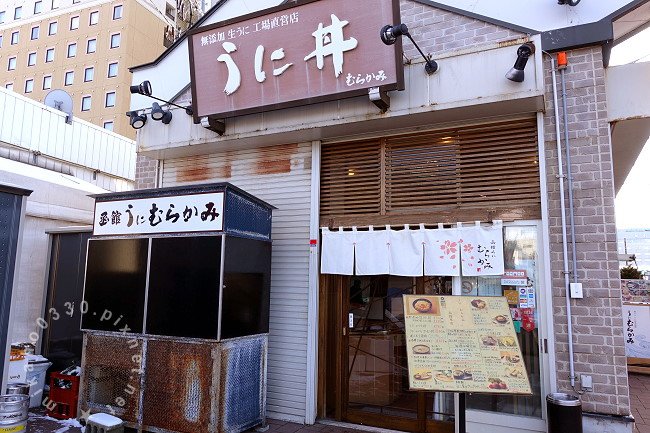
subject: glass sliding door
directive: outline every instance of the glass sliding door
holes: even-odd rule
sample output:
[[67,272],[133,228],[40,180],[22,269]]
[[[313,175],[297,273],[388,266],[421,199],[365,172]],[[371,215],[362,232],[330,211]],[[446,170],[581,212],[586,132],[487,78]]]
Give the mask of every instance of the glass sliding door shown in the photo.
[[[541,261],[537,225],[506,225],[504,229],[504,257],[506,270],[520,271],[519,275],[526,275],[518,281],[512,281],[515,285],[503,285],[500,276],[490,277],[460,277],[460,289],[462,296],[507,296],[514,325],[522,352],[524,363],[530,379],[533,395],[525,396],[477,394],[467,395],[467,409],[496,414],[535,418],[541,421],[543,416],[544,375],[542,369],[544,363],[542,359],[543,355],[540,345],[544,333],[540,330],[543,318],[540,313],[543,303]],[[506,356],[503,360],[506,365],[509,361]],[[489,415],[486,413],[484,419],[489,420]]]
[[413,277],[384,276],[348,277],[347,316],[347,367],[344,372],[344,387],[347,399],[343,414],[345,420],[352,422],[399,430],[425,432],[453,432],[454,407],[452,394],[409,391],[402,294],[451,294],[452,279],[440,277],[414,278]]

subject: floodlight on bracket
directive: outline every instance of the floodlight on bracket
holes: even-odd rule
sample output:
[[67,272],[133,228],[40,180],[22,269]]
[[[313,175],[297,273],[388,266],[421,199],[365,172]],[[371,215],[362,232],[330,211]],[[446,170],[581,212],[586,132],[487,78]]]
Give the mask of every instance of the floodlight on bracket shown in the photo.
[[397,38],[404,35],[408,37],[418,51],[422,56],[426,63],[425,66],[425,70],[428,75],[431,75],[438,70],[438,63],[426,56],[412,37],[409,32],[407,25],[402,23],[403,24],[391,25],[385,25],[380,31],[380,37],[383,43],[387,45],[392,45],[396,42]]
[[175,107],[183,109],[187,115],[193,115],[193,111],[191,106],[184,107],[174,103],[165,100],[152,95],[152,87],[150,82],[147,80],[137,85],[131,85],[130,90],[131,94],[139,94],[148,97]]

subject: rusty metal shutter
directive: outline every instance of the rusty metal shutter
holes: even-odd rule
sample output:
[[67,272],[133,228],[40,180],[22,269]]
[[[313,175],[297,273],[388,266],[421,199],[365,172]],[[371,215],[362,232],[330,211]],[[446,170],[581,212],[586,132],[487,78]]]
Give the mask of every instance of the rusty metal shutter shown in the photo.
[[311,202],[311,142],[244,150],[226,151],[212,154],[165,160],[163,164],[162,186],[169,186],[228,181],[278,208],[273,211],[272,238],[273,242],[268,371],[267,409],[269,417],[304,422],[306,407],[308,308],[309,229]]
[[500,219],[509,220],[541,218],[537,129],[536,118],[526,118],[405,135],[362,141],[324,145],[322,151],[321,194],[321,224],[337,226],[401,223],[429,223]]

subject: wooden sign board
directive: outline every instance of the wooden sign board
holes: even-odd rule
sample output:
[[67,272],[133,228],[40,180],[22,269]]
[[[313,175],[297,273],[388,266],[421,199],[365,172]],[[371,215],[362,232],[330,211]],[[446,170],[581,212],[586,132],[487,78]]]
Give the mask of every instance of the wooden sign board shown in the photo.
[[409,377],[409,383],[412,390],[514,394],[531,395],[532,391],[519,343],[510,315],[508,300],[504,297],[440,296],[404,295],[404,301]]

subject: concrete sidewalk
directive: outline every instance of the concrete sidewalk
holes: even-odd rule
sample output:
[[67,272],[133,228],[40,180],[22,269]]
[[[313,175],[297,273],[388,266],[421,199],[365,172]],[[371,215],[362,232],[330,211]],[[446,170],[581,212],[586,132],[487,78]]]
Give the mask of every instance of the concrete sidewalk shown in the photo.
[[629,379],[630,393],[630,400],[632,408],[632,414],[635,419],[635,433],[650,433],[650,375],[630,374],[628,375]]

